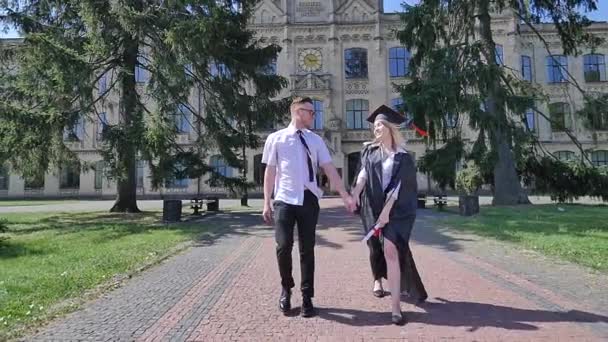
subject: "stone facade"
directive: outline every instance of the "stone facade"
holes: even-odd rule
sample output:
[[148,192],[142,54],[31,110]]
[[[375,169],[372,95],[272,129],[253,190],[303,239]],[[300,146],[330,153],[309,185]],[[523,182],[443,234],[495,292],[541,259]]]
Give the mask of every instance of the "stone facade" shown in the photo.
[[[403,69],[406,64],[393,30],[399,27],[399,15],[383,13],[383,2],[367,0],[266,0],[260,2],[250,24],[262,44],[276,43],[283,48],[276,62],[277,73],[289,79],[289,86],[282,95],[286,96],[294,94],[309,96],[318,101],[315,105],[318,115],[314,130],[326,140],[332,154],[335,164],[347,184],[351,182],[362,144],[372,137],[364,122],[367,113],[382,104],[395,104],[399,96],[392,85],[408,82]],[[549,94],[548,103],[538,104],[547,114],[549,103],[563,103],[566,109],[563,118],[582,144],[583,148],[595,152],[592,156],[598,165],[608,163],[608,127],[590,130],[573,116],[573,112],[582,107],[582,99],[579,91],[573,85],[557,82],[554,70],[547,65],[552,62],[547,56],[561,53],[559,37],[551,25],[540,25],[536,28],[547,42],[547,46],[529,29],[519,26],[513,15],[495,14],[492,19],[495,40],[501,51],[501,62],[523,78],[522,69],[526,69],[525,76]],[[57,170],[46,175],[43,187],[36,189],[27,188],[23,179],[15,174],[0,176],[0,197],[65,196],[98,197],[115,195],[115,185],[93,171],[80,173],[71,178]],[[578,57],[569,56],[565,59],[567,71],[584,90],[604,93],[608,92],[605,57],[608,53],[608,46],[604,45],[593,53],[602,57],[589,59],[587,50]],[[529,123],[547,150],[566,158],[576,155],[578,150],[566,135],[537,114],[529,113]],[[187,196],[198,193],[225,194],[225,189],[209,187],[204,180],[184,180],[176,185],[155,191],[151,189],[146,167],[138,169],[139,195],[155,197],[167,194],[181,194]],[[101,142],[97,138],[101,118],[95,118],[84,122],[81,138],[70,146],[86,161],[93,163],[102,159],[96,149]],[[261,150],[249,151],[248,177],[261,185],[264,170],[260,164]],[[403,130],[407,143],[407,148],[417,159],[425,153],[425,141],[413,131]],[[115,97],[110,96],[97,110],[106,114],[105,120],[116,120],[118,105]],[[608,23],[594,23],[590,30],[608,40]],[[204,109],[198,91],[192,90],[191,105],[204,114]],[[597,78],[585,79],[584,65],[600,70]],[[180,143],[187,145],[195,139],[195,133],[186,132],[178,137]],[[429,183],[424,174],[418,176],[420,191],[428,191]],[[475,132],[465,131],[465,136],[473,140]],[[79,187],[65,185],[76,185],[74,177],[78,178]],[[216,159],[216,165],[221,169],[223,164]],[[260,194],[261,186],[252,192]],[[263,138],[270,132],[260,132]],[[237,172],[224,167],[225,172]]]

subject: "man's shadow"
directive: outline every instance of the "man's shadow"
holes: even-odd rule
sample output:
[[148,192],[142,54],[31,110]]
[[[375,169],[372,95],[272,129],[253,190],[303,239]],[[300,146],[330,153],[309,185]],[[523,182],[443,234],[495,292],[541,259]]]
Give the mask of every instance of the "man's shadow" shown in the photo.
[[[418,306],[427,312],[403,312],[409,322],[440,326],[469,327],[468,331],[474,331],[483,327],[495,327],[510,330],[537,330],[536,322],[540,323],[545,322],[608,323],[608,317],[578,310],[558,311],[523,309],[491,304],[470,302],[454,302],[441,298],[436,298],[436,302],[425,302]],[[350,309],[324,308],[318,308],[320,318],[351,326],[378,326],[391,325],[389,307],[386,312],[374,312]]]

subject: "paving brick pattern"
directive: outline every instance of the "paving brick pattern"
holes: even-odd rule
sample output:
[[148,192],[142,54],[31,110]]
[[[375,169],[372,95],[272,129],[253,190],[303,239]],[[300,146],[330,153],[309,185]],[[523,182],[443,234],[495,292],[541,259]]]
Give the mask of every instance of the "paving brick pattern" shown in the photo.
[[[95,341],[371,341],[608,341],[608,310],[602,311],[561,295],[559,291],[538,285],[505,268],[455,247],[458,241],[440,241],[433,238],[437,228],[429,211],[421,212],[415,228],[412,249],[431,298],[419,308],[403,300],[402,309],[410,322],[401,328],[390,324],[389,298],[377,299],[371,295],[372,282],[365,245],[360,242],[361,235],[358,220],[336,206],[336,201],[324,201],[318,232],[316,254],[316,287],[314,301],[319,314],[311,319],[298,316],[301,300],[297,286],[292,299],[293,310],[288,317],[278,311],[279,282],[272,229],[254,224],[261,218],[250,213],[222,215],[212,219],[229,226],[223,236],[181,254],[131,280],[126,286],[112,292],[81,310],[59,320],[27,340],[46,341],[90,340]],[[297,246],[294,250],[294,278],[299,285]]]

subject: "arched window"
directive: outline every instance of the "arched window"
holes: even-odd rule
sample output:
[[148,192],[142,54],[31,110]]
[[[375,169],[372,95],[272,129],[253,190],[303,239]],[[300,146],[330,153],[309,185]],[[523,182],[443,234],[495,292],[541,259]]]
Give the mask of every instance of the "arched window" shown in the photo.
[[608,164],[608,150],[599,150],[591,153],[591,159],[592,161],[595,166],[607,166]]
[[575,158],[575,153],[571,151],[558,151],[554,153],[555,156],[558,160],[566,162],[567,161],[574,160]]

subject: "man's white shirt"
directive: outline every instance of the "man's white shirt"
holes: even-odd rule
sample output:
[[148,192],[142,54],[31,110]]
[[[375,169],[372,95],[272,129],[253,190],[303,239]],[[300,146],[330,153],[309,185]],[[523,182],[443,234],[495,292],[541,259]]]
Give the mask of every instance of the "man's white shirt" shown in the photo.
[[309,180],[307,158],[307,152],[298,135],[297,130],[291,123],[287,128],[280,130],[269,135],[265,144],[262,159],[262,163],[276,167],[276,175],[274,189],[274,200],[281,201],[289,204],[298,205],[303,205],[304,195],[304,190],[308,189],[320,199],[323,193],[317,185],[317,166],[323,165],[333,161],[325,143],[322,138],[313,132],[307,129],[301,129],[303,137],[309,147],[313,166],[314,176],[312,183]]

